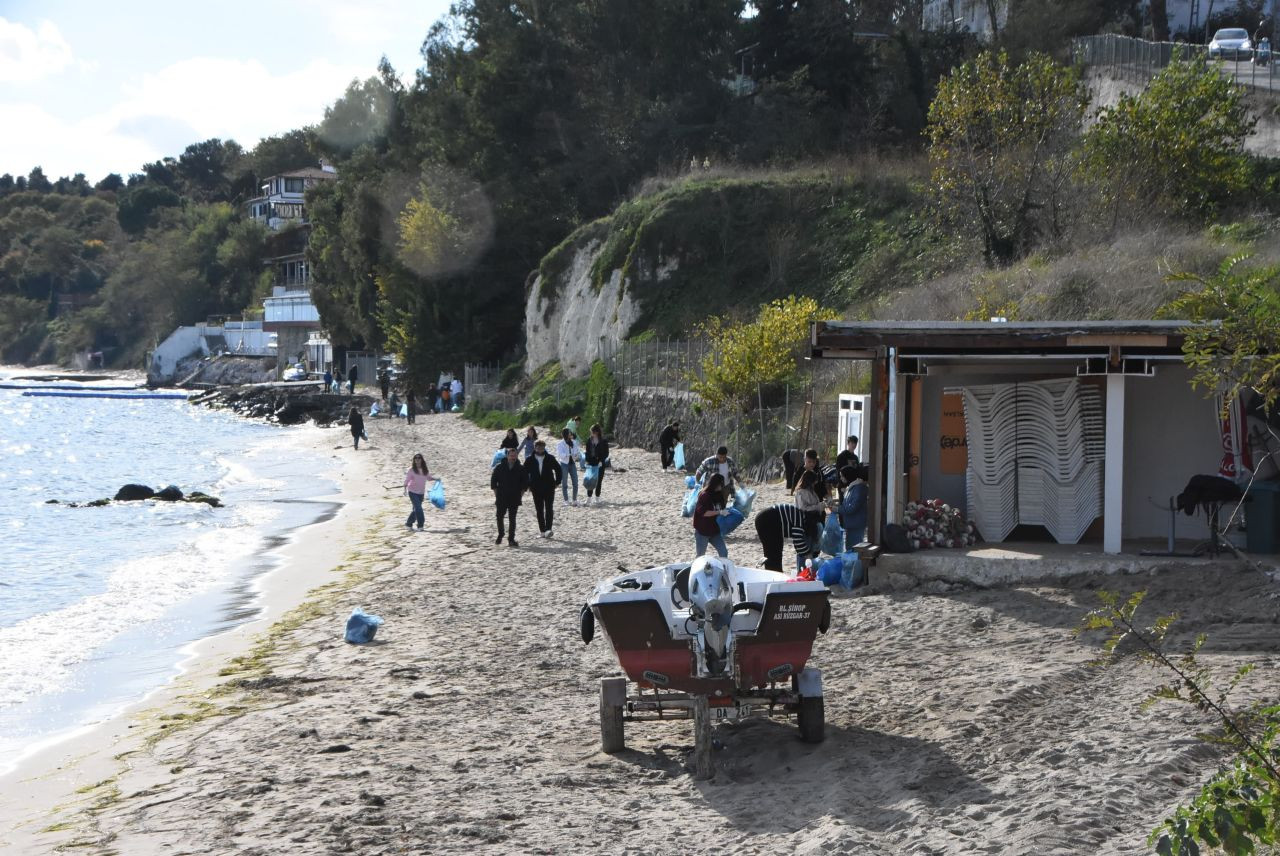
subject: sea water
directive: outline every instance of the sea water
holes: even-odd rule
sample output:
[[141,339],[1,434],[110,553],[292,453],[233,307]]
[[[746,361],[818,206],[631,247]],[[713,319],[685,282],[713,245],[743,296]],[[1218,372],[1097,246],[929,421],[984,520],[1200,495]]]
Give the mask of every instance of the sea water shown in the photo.
[[[297,529],[334,512],[335,484],[324,477],[325,456],[299,441],[298,432],[320,430],[313,427],[282,428],[174,400],[35,397],[0,388],[0,772],[12,767],[30,748],[107,718],[177,675],[186,645],[256,615],[255,583],[276,561],[273,551]],[[74,508],[66,503],[110,498],[126,482],[204,492],[219,497],[226,507],[149,501]],[[12,382],[13,370],[0,370],[0,382]]]

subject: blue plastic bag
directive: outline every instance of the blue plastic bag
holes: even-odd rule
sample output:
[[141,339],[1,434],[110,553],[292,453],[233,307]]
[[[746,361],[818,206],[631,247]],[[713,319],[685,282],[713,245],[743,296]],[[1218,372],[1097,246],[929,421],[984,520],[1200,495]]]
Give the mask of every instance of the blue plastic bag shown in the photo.
[[685,457],[684,444],[681,442],[676,445],[674,449],[673,458],[674,465],[677,470],[684,470],[686,465]]
[[594,489],[599,480],[600,471],[601,469],[600,465],[588,465],[583,479],[583,486],[588,490]]
[[446,501],[444,488],[442,480],[436,480],[427,495],[430,502],[438,509],[443,510],[446,505]]
[[837,556],[844,551],[844,531],[839,523],[837,515],[829,513],[823,527],[820,543],[822,552],[832,556]]
[[825,560],[816,568],[816,578],[828,586],[836,585],[840,583],[844,567],[844,562],[838,557],[833,557]]
[[352,612],[346,624],[344,637],[346,642],[354,644],[363,644],[373,640],[379,627],[384,623],[381,617],[365,613],[358,605]]
[[842,565],[840,584],[850,589],[862,584],[864,572],[859,554],[852,551],[843,553],[839,555]]
[[405,403],[400,406],[399,414],[401,417],[405,417],[409,416],[407,403]]
[[742,513],[744,518],[750,514],[753,502],[757,494],[754,489],[738,488],[735,490],[734,503],[734,508]]
[[687,489],[694,489],[697,485],[697,481],[693,475],[688,475],[685,480],[685,484]]
[[506,458],[505,449],[500,449],[495,452],[491,462],[491,469],[495,467]]
[[698,493],[697,489],[691,489],[686,493],[682,503],[682,516],[686,518],[691,518],[694,514]]
[[730,534],[735,529],[745,520],[745,515],[736,508],[728,509],[728,514],[718,517],[717,520],[720,530],[722,536]]

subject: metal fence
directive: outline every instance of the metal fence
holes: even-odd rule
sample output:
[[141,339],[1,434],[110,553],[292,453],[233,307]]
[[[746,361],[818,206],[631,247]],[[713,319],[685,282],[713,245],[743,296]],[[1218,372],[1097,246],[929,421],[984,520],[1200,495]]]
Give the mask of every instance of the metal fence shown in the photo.
[[1247,51],[1229,52],[1225,55],[1211,56],[1208,46],[1184,43],[1154,42],[1113,34],[1076,37],[1072,42],[1073,62],[1085,67],[1106,69],[1114,76],[1144,84],[1175,60],[1212,61],[1218,63],[1223,72],[1240,84],[1264,90],[1280,89],[1280,76],[1275,72],[1272,52],[1269,45]]

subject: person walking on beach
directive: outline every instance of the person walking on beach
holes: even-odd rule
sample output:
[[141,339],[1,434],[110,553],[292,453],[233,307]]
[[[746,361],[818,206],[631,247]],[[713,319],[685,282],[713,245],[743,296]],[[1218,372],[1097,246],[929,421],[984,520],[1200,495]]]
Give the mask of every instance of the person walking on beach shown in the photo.
[[700,481],[705,477],[717,472],[723,476],[725,481],[725,489],[729,495],[732,495],[737,486],[738,478],[738,472],[735,461],[728,456],[728,450],[726,446],[720,446],[717,450],[716,454],[705,459],[699,466],[695,472],[695,479]]
[[539,528],[539,537],[553,538],[554,497],[556,488],[562,484],[562,475],[560,466],[554,457],[546,453],[545,442],[539,439],[534,444],[534,453],[524,462]]
[[519,447],[522,457],[526,462],[534,454],[535,446],[538,436],[535,426],[528,426],[524,438],[521,442]]
[[365,434],[363,417],[357,408],[354,405],[350,410],[348,417],[349,426],[353,439],[354,448],[358,450],[359,441],[363,438],[367,440],[367,435]]
[[[562,497],[567,504],[576,506],[578,502],[578,482],[576,458],[579,453],[575,439],[569,429],[565,428],[562,432],[562,438],[558,443],[556,449],[556,458],[562,469],[562,478],[561,483]],[[572,499],[570,499],[568,488],[569,482],[573,484]]]
[[393,419],[397,419],[401,416],[401,412],[400,408],[402,403],[398,395],[398,391],[392,390],[390,394],[389,404],[389,408]]
[[821,522],[817,512],[803,512],[794,505],[782,503],[772,506],[756,514],[754,522],[758,537],[765,554],[764,569],[782,572],[783,539],[790,538],[795,549],[797,570],[803,567],[806,559],[815,558],[820,554],[820,540]]
[[673,420],[660,432],[659,441],[662,469],[665,471],[674,464],[674,448],[680,441],[679,420]]
[[594,484],[588,488],[586,504],[600,504],[601,489],[604,473],[604,466],[609,456],[609,447],[607,441],[603,438],[601,426],[597,423],[592,425],[590,429],[590,435],[585,445],[585,461],[588,466],[596,466],[597,474]]
[[[523,493],[528,486],[528,474],[518,461],[516,447],[506,448],[506,458],[493,468],[491,474],[491,488],[494,492],[498,533],[494,545],[500,544],[505,536],[509,546],[514,548],[519,546],[515,538],[517,512],[522,502]],[[504,529],[504,516],[509,525]]]
[[463,384],[461,380],[455,377],[450,383],[450,387],[451,399],[454,405],[461,408],[463,405]]
[[358,378],[358,365],[354,364],[350,368],[347,375],[349,394],[354,394],[354,387]]
[[436,403],[435,411],[442,413],[449,413],[451,409],[451,390],[446,386],[442,385],[439,390],[439,396]]
[[438,394],[438,390],[435,382],[429,382],[424,398],[423,405],[424,412],[429,414],[433,412]]
[[713,546],[720,557],[728,557],[728,552],[718,522],[719,517],[728,515],[725,498],[725,479],[718,473],[714,473],[698,496],[693,515],[693,525],[695,536],[695,557],[703,556],[708,545]]
[[334,380],[332,372],[329,368],[326,368],[323,376],[324,388],[324,392],[328,393],[332,391],[333,381]]
[[499,446],[500,449],[518,449],[520,445],[520,441],[514,428],[508,428]]
[[423,455],[419,453],[414,455],[411,468],[406,472],[404,486],[405,492],[411,500],[412,509],[406,521],[406,527],[412,529],[416,522],[416,528],[420,531],[424,530],[425,519],[423,509],[423,503],[428,481],[439,481],[430,474]]
[[379,372],[379,384],[381,392],[381,396],[382,400],[387,401],[389,397],[390,387],[390,374],[388,370],[384,369]]
[[406,398],[405,402],[406,408],[406,418],[407,424],[415,424],[418,406],[416,396],[412,387],[406,388]]
[[335,394],[339,394],[344,380],[341,369],[335,366],[333,370],[333,387],[332,392]]

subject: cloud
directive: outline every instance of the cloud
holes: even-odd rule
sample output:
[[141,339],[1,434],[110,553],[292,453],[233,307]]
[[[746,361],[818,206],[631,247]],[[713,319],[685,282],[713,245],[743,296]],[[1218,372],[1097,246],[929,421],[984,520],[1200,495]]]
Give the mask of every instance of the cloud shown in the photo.
[[262,138],[320,122],[325,108],[342,95],[351,80],[372,75],[377,69],[343,66],[320,59],[287,74],[273,75],[258,61],[207,57],[187,59],[170,65],[127,86],[123,99],[93,114],[68,120],[55,116],[41,106],[28,103],[0,103],[0,127],[21,130],[0,137],[0,172],[25,173],[38,164],[52,177],[83,172],[95,181],[112,171],[124,175],[140,171],[143,164],[165,156],[179,156],[187,145],[211,138],[234,139],[248,150]]
[[47,20],[41,22],[34,31],[26,26],[0,17],[0,83],[30,82],[60,72],[73,62],[72,51],[55,24]]

